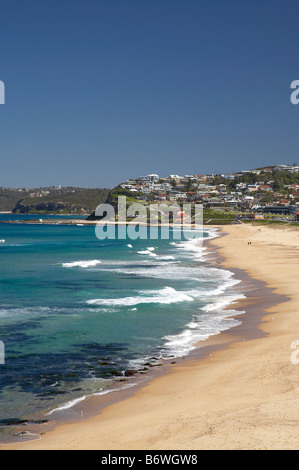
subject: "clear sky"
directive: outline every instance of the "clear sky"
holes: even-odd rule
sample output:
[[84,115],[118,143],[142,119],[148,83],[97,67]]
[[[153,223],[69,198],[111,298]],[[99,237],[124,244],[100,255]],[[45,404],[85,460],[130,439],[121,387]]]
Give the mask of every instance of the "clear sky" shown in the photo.
[[153,173],[166,177],[170,174],[217,173],[243,170],[270,164],[299,162],[299,107],[290,103],[290,83],[299,78],[299,0],[0,0],[0,80],[4,81],[6,89],[6,103],[0,107],[0,186],[23,186],[72,185],[86,187],[111,187],[128,178]]

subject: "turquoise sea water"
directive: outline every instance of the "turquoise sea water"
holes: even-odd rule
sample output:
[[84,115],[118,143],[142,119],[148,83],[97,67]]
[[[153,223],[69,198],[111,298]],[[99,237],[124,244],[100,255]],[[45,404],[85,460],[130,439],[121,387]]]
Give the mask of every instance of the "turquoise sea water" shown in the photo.
[[[223,309],[242,295],[234,289],[238,282],[231,272],[220,269],[208,260],[206,245],[198,240],[100,240],[96,239],[94,226],[23,224],[0,224],[0,251],[0,339],[5,345],[5,364],[0,366],[0,440],[4,441],[13,433],[20,431],[20,426],[11,426],[26,420],[51,419],[53,410],[70,408],[72,404],[88,395],[106,393],[120,384],[116,380],[128,369],[139,369],[152,357],[168,359],[187,355],[193,348],[195,342],[236,325],[237,321],[230,317],[234,311]],[[216,235],[212,228],[202,234],[205,240]],[[3,220],[13,216],[0,215]]]

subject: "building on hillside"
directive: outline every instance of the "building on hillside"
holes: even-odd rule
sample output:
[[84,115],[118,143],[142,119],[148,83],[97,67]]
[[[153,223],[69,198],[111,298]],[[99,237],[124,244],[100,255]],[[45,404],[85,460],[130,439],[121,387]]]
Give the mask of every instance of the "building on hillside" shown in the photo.
[[158,182],[159,180],[159,175],[157,174],[150,174],[146,176],[150,179],[150,181],[154,182]]
[[221,174],[221,177],[225,179],[232,180],[236,179],[235,178],[235,174],[229,173],[225,174]]
[[267,206],[263,207],[263,213],[280,214],[285,215],[289,215],[296,214],[298,208],[297,206],[289,205],[277,205],[275,206]]

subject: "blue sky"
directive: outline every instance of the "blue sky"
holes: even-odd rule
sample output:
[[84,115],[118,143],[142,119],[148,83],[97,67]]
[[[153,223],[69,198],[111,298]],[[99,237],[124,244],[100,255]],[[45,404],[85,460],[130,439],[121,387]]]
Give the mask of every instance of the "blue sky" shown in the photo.
[[299,162],[299,107],[290,103],[290,83],[299,78],[299,54],[298,0],[139,0],[0,0],[0,78],[6,85],[6,104],[0,106],[0,186],[43,186],[60,184],[88,187],[111,187],[127,178],[153,173],[166,177],[170,174],[217,173],[242,170],[270,164]]

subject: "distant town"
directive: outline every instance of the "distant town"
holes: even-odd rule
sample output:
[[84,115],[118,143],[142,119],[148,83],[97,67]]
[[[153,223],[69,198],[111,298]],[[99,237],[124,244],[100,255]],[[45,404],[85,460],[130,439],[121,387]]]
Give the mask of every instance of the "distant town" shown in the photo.
[[119,185],[114,192],[130,195],[137,200],[147,202],[163,202],[170,203],[177,202],[181,203],[186,202],[202,203],[204,208],[217,211],[236,212],[239,219],[246,218],[263,219],[265,214],[276,214],[280,216],[291,216],[295,221],[299,217],[299,167],[296,163],[291,165],[281,164],[279,165],[232,173],[218,174],[209,174],[181,175],[171,174],[167,177],[162,177],[157,174],[151,174],[126,180]]

